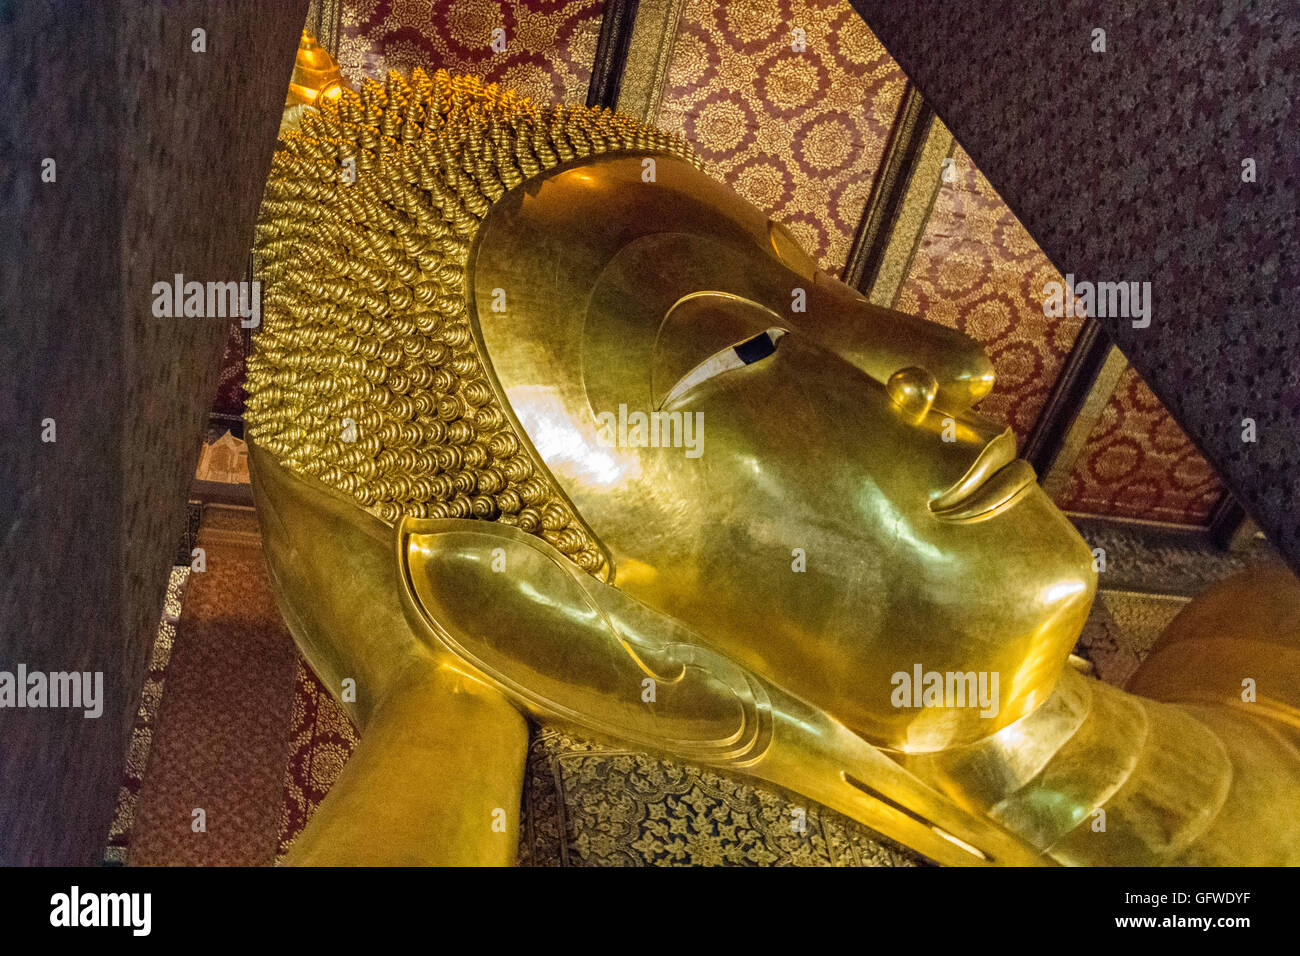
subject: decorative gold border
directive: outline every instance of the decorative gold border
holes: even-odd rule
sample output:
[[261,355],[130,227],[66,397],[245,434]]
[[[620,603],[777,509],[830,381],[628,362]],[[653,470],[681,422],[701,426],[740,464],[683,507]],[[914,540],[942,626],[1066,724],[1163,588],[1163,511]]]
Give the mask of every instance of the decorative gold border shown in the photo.
[[318,43],[337,59],[339,51],[342,0],[310,0],[305,25],[306,30],[315,36]]
[[1070,423],[1060,447],[1040,481],[1045,491],[1054,500],[1063,491],[1089,436],[1098,422],[1128,363],[1118,348],[1112,345],[1095,379]]
[[891,225],[876,277],[867,296],[872,303],[884,307],[893,307],[906,279],[942,185],[943,161],[953,155],[956,143],[952,134],[936,116],[932,121],[895,220]]
[[866,294],[875,283],[886,248],[890,242],[902,205],[903,197],[916,170],[922,145],[930,130],[934,116],[917,89],[909,82],[905,85],[884,150],[874,176],[870,193],[858,221],[847,258],[841,273],[842,281]]
[[637,10],[631,43],[627,54],[618,101],[618,110],[640,120],[648,125],[655,125],[661,102],[679,22],[685,0],[641,0]]

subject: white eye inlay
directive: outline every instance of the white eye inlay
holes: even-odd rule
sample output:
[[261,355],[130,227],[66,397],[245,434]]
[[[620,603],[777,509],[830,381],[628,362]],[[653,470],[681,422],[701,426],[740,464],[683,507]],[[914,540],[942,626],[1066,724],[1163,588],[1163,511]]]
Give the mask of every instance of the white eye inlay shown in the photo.
[[660,408],[669,405],[696,385],[725,372],[759,361],[772,355],[776,350],[778,341],[788,333],[782,328],[770,328],[763,332],[714,354],[680,379],[660,404]]

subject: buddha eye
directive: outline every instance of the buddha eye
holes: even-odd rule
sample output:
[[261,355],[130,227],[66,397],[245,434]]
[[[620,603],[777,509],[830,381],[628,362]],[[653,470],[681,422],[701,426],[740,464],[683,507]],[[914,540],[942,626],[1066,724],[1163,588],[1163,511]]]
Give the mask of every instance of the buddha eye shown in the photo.
[[697,385],[726,372],[761,361],[775,353],[779,341],[787,334],[787,330],[773,327],[717,352],[701,363],[680,379],[669,392],[659,407],[668,406]]

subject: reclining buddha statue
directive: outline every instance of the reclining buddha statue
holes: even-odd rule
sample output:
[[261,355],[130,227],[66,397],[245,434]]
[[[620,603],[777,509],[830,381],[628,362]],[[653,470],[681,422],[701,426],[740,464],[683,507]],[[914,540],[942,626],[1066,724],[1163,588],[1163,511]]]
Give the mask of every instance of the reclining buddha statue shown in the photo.
[[277,601],[303,655],[360,727],[361,744],[293,847],[292,863],[510,864],[515,859],[529,719],[741,778],[823,804],[943,865],[1300,863],[1300,643],[1300,599],[1288,570],[1261,571],[1189,607],[1149,656],[1127,693],[1068,666],[1097,585],[1091,550],[1037,484],[1010,431],[972,411],[995,382],[989,357],[962,333],[876,306],[820,269],[786,229],[704,173],[687,144],[618,113],[538,104],[474,79],[419,72],[323,97],[283,131],[265,193],[254,252],[264,314],[248,366],[248,431],[254,492]]

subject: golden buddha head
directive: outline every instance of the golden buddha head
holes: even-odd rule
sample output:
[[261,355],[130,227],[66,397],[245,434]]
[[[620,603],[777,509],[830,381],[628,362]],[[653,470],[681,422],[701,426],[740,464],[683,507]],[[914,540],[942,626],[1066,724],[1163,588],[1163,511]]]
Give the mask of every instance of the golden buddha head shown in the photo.
[[[882,746],[924,752],[985,737],[1027,713],[1050,694],[1089,608],[1095,584],[1090,551],[1016,456],[1013,434],[971,410],[994,384],[991,363],[975,342],[952,330],[878,307],[818,268],[787,230],[701,171],[685,144],[620,115],[567,107],[542,108],[477,81],[416,73],[338,97],[283,137],[264,202],[256,255],[265,290],[264,325],[249,363],[249,437],[289,469],[329,484],[390,525],[406,516],[496,520],[539,536],[579,567],[699,634],[713,647]],[[950,708],[917,706],[899,686],[930,673],[988,675],[993,699]]]

